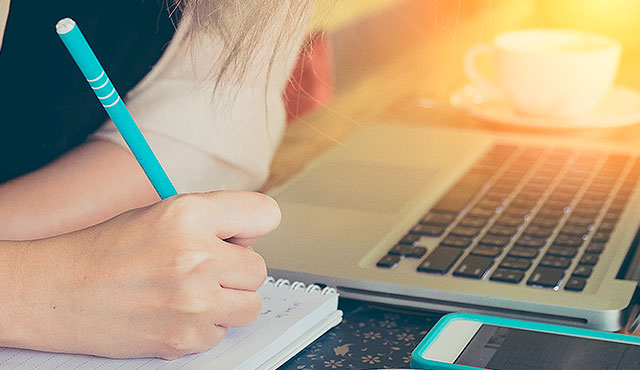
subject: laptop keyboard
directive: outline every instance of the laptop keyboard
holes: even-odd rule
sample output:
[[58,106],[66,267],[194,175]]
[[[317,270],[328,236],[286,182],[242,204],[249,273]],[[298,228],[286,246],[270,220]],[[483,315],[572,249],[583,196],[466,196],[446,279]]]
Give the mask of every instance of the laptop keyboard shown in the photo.
[[[640,159],[623,154],[530,146],[503,145],[494,145],[376,265],[381,268],[393,268],[404,259],[423,259],[417,269],[418,273],[448,275],[461,278],[480,279],[512,284],[525,283],[530,286],[577,291],[583,290],[620,217],[640,175]],[[438,245],[430,251],[428,245],[432,245],[435,239]]]

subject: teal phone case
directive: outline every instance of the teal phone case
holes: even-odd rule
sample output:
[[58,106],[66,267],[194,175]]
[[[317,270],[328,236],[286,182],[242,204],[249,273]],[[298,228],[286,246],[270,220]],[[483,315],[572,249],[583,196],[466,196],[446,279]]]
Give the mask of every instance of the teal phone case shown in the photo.
[[442,370],[461,370],[478,369],[470,366],[445,363],[425,359],[422,355],[439,337],[447,326],[452,322],[456,320],[464,320],[475,321],[491,325],[534,330],[560,334],[577,335],[584,337],[596,339],[614,340],[620,342],[632,344],[640,344],[640,337],[633,336],[564,326],[525,321],[472,314],[458,313],[446,315],[439,320],[423,339],[412,353],[411,360],[411,367],[419,369]]

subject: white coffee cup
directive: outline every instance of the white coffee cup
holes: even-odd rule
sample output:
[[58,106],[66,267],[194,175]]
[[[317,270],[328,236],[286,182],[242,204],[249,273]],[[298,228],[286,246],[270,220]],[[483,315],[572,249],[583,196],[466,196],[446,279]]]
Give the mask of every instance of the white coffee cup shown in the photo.
[[[621,52],[621,44],[614,39],[598,34],[575,30],[555,29],[530,29],[510,32],[499,35],[489,44],[476,45],[467,52],[464,62],[464,69],[470,81],[486,95],[500,94],[521,114],[540,116],[571,117],[588,115],[601,102],[611,88],[616,76]],[[475,59],[482,54],[492,55],[496,73],[496,81],[488,80],[475,69]]]

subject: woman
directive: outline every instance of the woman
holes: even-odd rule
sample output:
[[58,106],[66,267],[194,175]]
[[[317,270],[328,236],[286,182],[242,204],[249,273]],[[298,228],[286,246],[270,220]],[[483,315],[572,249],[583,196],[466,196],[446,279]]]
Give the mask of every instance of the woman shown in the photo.
[[283,132],[285,115],[281,96],[302,40],[311,0],[183,0],[171,5],[161,0],[72,0],[60,2],[0,0],[0,34],[4,34],[0,52],[1,125],[0,150],[0,283],[0,346],[122,357],[154,356],[171,358],[208,349],[222,339],[227,328],[251,323],[259,314],[260,298],[255,292],[266,276],[265,261],[250,248],[251,241],[278,226],[280,214],[272,199],[256,193],[220,192],[181,195],[161,202],[54,33],[55,21],[68,15],[77,22],[128,105],[142,131],[180,193],[236,188],[255,189],[265,180],[272,155]]

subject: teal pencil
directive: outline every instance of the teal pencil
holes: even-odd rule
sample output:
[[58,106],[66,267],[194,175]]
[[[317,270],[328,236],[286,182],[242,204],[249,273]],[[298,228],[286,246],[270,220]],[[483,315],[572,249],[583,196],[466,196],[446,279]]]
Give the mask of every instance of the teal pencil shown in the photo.
[[177,194],[176,190],[146,141],[124,103],[75,22],[69,18],[65,18],[56,23],[56,31],[91,87],[97,97],[112,120],[160,197],[164,199]]

